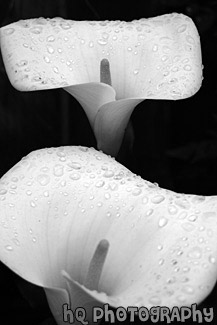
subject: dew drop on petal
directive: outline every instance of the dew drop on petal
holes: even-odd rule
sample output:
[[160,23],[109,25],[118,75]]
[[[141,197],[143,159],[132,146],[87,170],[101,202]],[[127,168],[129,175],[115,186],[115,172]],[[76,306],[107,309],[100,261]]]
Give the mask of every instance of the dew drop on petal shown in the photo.
[[144,204],[147,204],[148,200],[148,197],[146,196],[144,196],[142,200],[143,205]]
[[209,261],[211,264],[215,264],[216,262],[216,261],[215,257],[214,257],[210,255],[209,257]]
[[178,215],[178,219],[182,220],[186,218],[187,214],[188,213],[184,211],[182,212]]
[[103,175],[104,177],[109,178],[114,176],[114,172],[110,170],[109,170],[105,171],[105,173]]
[[164,201],[165,199],[166,198],[162,195],[157,195],[155,196],[151,199],[152,204],[153,203],[158,204]]
[[195,228],[194,224],[186,222],[182,224],[182,228],[186,231],[190,232],[194,230]]
[[50,177],[49,176],[45,174],[42,174],[37,176],[37,180],[40,185],[44,186],[48,185],[50,181]]
[[158,226],[161,228],[166,226],[168,222],[168,219],[164,217],[161,217],[158,222]]
[[42,27],[32,27],[34,28],[30,28],[30,32],[34,34],[38,34],[42,33],[43,29]]
[[172,215],[175,215],[176,214],[178,210],[176,206],[172,205],[171,204],[168,208],[168,212]]
[[190,258],[197,259],[201,258],[202,254],[202,251],[200,247],[194,247],[189,251],[187,256]]
[[53,35],[49,35],[47,38],[47,41],[50,42],[54,42],[55,41],[55,37]]
[[34,201],[30,201],[30,206],[34,208],[35,206],[36,208],[36,203]]
[[5,189],[1,189],[0,191],[0,195],[5,195],[7,192],[7,190]]
[[104,186],[105,182],[101,180],[97,181],[98,182],[94,185],[98,188],[100,188]]
[[178,33],[182,33],[186,31],[187,27],[187,25],[186,24],[182,24],[184,25],[179,26],[177,30]]
[[59,71],[58,67],[54,66],[53,69],[54,72],[58,74],[59,72]]
[[146,216],[151,216],[153,214],[154,210],[152,209],[150,209],[146,211]]
[[186,285],[188,286],[184,286],[182,290],[183,292],[189,294],[193,294],[194,292],[194,288],[192,286]]
[[164,259],[160,259],[158,263],[159,265],[163,265],[164,263]]
[[53,54],[54,52],[54,48],[51,46],[47,46],[47,50],[49,54]]
[[132,190],[132,195],[137,196],[141,194],[142,192],[142,190],[140,188],[136,188]]
[[54,176],[61,177],[59,176],[63,176],[64,172],[64,169],[62,165],[58,164],[54,166],[53,171]]
[[14,33],[15,29],[13,28],[8,28],[4,30],[4,34],[6,35],[10,35]]
[[180,295],[177,297],[177,301],[181,303],[185,303],[186,299],[186,297],[182,295]]
[[111,197],[110,193],[105,193],[105,196],[104,194],[105,199],[110,199]]
[[187,71],[191,71],[192,69],[191,65],[185,65],[183,69]]
[[198,217],[195,215],[190,215],[187,219],[192,222],[195,222],[196,221]]
[[10,245],[6,245],[5,247],[7,251],[13,251],[13,247]]
[[70,179],[75,180],[79,180],[81,176],[79,173],[73,173],[69,175]]
[[80,163],[76,162],[71,161],[73,162],[68,163],[68,166],[72,168],[78,170],[82,168],[80,167],[82,167]]

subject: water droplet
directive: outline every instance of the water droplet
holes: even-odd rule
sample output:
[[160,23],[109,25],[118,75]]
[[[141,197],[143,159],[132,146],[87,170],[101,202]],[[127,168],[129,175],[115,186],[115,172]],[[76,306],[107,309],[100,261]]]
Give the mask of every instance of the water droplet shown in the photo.
[[190,251],[189,251],[187,256],[190,258],[197,259],[201,258],[202,254],[202,252],[201,248],[197,247],[192,248]]
[[141,194],[142,192],[143,191],[139,188],[134,188],[132,191],[132,195],[137,196]]
[[187,27],[187,25],[186,24],[182,24],[184,25],[179,26],[177,30],[178,33],[182,33],[186,31]]
[[168,221],[168,219],[164,217],[161,217],[158,222],[158,226],[161,228],[167,225]]
[[187,199],[183,198],[179,199],[178,198],[175,202],[175,204],[184,209],[189,209],[191,205],[190,204]]
[[130,52],[133,50],[131,49],[133,48],[129,47],[126,49]]
[[81,177],[82,176],[78,173],[73,173],[68,176],[73,180],[79,180]]
[[190,215],[187,219],[192,222],[195,222],[196,221],[198,217],[195,215]]
[[139,69],[135,69],[133,72],[135,76],[136,75],[139,73]]
[[172,215],[175,215],[176,214],[178,210],[177,209],[174,205],[170,205],[168,208],[168,212]]
[[189,232],[193,231],[195,228],[194,224],[187,222],[185,223],[183,223],[182,226],[183,229]]
[[80,170],[82,166],[81,165],[79,162],[70,161],[72,162],[68,163],[68,166],[73,169],[78,170]]
[[5,247],[7,251],[13,251],[13,247],[10,245],[6,245]]
[[101,46],[107,45],[107,40],[101,39],[100,38],[97,42],[99,43],[97,44],[103,45]]
[[211,264],[215,264],[216,262],[216,261],[215,257],[214,257],[210,255],[209,257],[209,261]]
[[43,186],[47,186],[45,185],[49,184],[50,180],[50,177],[49,176],[45,174],[40,174],[42,175],[38,175],[36,179],[37,179],[38,183]]
[[163,248],[163,245],[159,244],[157,247],[157,248],[160,252]]
[[22,60],[20,61],[16,64],[18,67],[22,67],[27,65],[28,63],[28,61],[26,60]]
[[55,41],[55,37],[53,35],[49,35],[47,38],[47,41],[50,42],[54,42]]
[[34,34],[38,34],[42,33],[43,29],[42,27],[32,27],[31,29],[30,27],[30,32]]
[[45,197],[49,197],[49,191],[46,191],[43,193]]
[[158,263],[159,265],[163,265],[164,263],[164,259],[160,259]]
[[58,74],[59,72],[59,71],[58,67],[54,66],[53,69],[54,72]]
[[49,54],[53,54],[55,50],[54,49],[52,46],[47,46],[47,50]]
[[33,237],[32,240],[34,244],[36,241],[36,237]]
[[145,214],[147,215],[145,216],[151,216],[152,215],[154,210],[152,209],[148,209],[150,210],[147,210]]
[[182,290],[183,292],[189,294],[193,294],[194,292],[194,288],[192,286],[186,285],[188,286],[184,286]]
[[90,41],[89,43],[89,47],[92,48],[94,47],[94,45],[93,41]]
[[109,212],[107,212],[106,215],[107,217],[111,217],[111,213]]
[[152,204],[153,203],[158,204],[164,201],[165,199],[166,198],[162,195],[157,195],[155,196],[151,199]]
[[14,33],[15,29],[13,28],[6,28],[4,31],[5,36],[6,35],[10,35]]
[[104,199],[110,199],[111,197],[112,196],[108,193],[105,193],[104,197],[106,198]]
[[155,52],[159,51],[158,50],[158,45],[156,44],[154,44],[153,48],[152,46],[152,51]]
[[34,201],[30,201],[30,206],[34,208],[35,206],[36,208],[36,203]]
[[13,241],[14,242],[16,246],[20,246],[20,243],[18,239],[16,238],[14,238]]
[[187,71],[191,71],[192,69],[193,68],[189,65],[185,65],[183,69]]
[[166,62],[169,58],[167,55],[163,55],[161,58],[162,63],[163,62]]
[[64,169],[62,165],[58,164],[54,166],[53,171],[54,176],[60,177],[61,176],[64,174]]
[[5,195],[7,192],[7,190],[5,189],[1,189],[0,191],[0,195]]
[[146,196],[144,196],[142,200],[143,205],[144,204],[147,204],[148,200],[148,197]]
[[180,296],[177,296],[177,301],[181,303],[184,303],[186,301],[186,297],[182,295],[178,295]]
[[186,36],[186,41],[190,43],[190,44],[194,44],[194,42],[195,42],[193,37],[189,35]]
[[190,271],[190,268],[186,266],[187,267],[183,267],[183,269],[182,269],[184,273],[186,273]]
[[178,219],[182,220],[186,218],[187,214],[188,213],[184,211],[182,212],[178,215]]
[[114,172],[110,170],[109,170],[105,171],[105,173],[103,175],[104,177],[109,178],[114,176]]

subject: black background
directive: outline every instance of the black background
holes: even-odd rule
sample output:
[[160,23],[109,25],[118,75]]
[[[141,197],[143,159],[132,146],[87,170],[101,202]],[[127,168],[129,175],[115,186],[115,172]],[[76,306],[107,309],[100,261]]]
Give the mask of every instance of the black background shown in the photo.
[[[204,78],[202,87],[196,95],[191,98],[179,101],[162,101],[147,100],[138,105],[131,118],[135,134],[133,153],[133,163],[129,166],[131,170],[149,181],[156,182],[162,187],[179,192],[208,195],[217,195],[217,59],[217,1],[169,0],[138,0],[130,1],[118,0],[114,1],[108,0],[0,0],[0,24],[4,26],[17,20],[38,17],[51,17],[60,16],[64,18],[76,20],[130,20],[156,16],[167,13],[176,12],[184,13],[192,18],[198,29],[200,35],[204,68]],[[60,89],[49,91],[22,93],[15,90],[9,83],[1,58],[0,60],[0,177],[24,156],[33,150],[47,147],[65,145],[82,145],[96,147],[95,139],[84,112],[76,100]],[[32,287],[17,277],[3,265],[0,265],[0,283],[1,289],[0,324],[5,325],[19,323],[25,325],[45,325],[54,324],[43,295],[43,290]],[[216,287],[212,293],[199,307],[214,307],[216,315],[213,324],[217,324],[217,292]],[[35,298],[31,300],[33,294]]]

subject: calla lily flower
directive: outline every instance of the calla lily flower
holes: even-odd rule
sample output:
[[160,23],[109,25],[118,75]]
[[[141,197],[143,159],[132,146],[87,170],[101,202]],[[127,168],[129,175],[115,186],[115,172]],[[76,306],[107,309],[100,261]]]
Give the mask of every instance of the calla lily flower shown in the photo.
[[161,188],[135,175],[112,158],[92,148],[72,146],[37,150],[28,155],[4,175],[0,182],[0,258],[9,268],[28,281],[44,288],[52,312],[58,324],[64,324],[62,306],[66,304],[73,310],[79,307],[86,307],[86,320],[91,320],[92,306],[101,306],[106,303],[113,307],[144,306],[148,308],[155,306],[188,306],[195,303],[200,303],[211,291],[215,284],[217,276],[217,196],[203,196],[180,194]]
[[174,100],[186,98],[195,94],[201,86],[202,74],[201,52],[199,36],[193,21],[188,17],[182,14],[173,13],[153,18],[136,20],[131,22],[117,21],[73,21],[60,18],[46,19],[42,18],[24,20],[16,22],[1,28],[1,51],[8,76],[13,86],[20,91],[28,91],[58,88],[63,88],[77,99],[84,109],[94,132],[97,142],[97,148],[111,155],[117,155],[130,117],[136,105],[145,99],[163,99]]

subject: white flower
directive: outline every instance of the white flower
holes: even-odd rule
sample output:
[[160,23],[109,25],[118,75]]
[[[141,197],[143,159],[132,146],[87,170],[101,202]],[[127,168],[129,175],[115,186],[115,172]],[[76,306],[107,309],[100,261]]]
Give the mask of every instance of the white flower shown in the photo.
[[[73,21],[60,18],[46,19],[42,18],[23,20],[1,28],[1,49],[6,70],[12,85],[19,90],[24,91],[58,88],[62,87],[76,98],[84,109],[96,137],[98,148],[111,155],[117,155],[123,138],[124,132],[132,112],[137,104],[146,99],[182,99],[194,95],[201,86],[202,74],[201,52],[199,36],[196,27],[190,18],[182,14],[173,13],[153,18],[137,20],[132,22],[114,21]],[[101,62],[108,62],[104,66],[100,68]],[[103,77],[110,74],[110,78]]]
[[6,173],[0,181],[0,259],[11,269],[26,280],[44,288],[52,312],[58,324],[63,324],[62,304],[69,304],[72,310],[78,307],[85,307],[87,311],[86,320],[91,320],[91,307],[109,303],[112,307],[125,306],[145,306],[149,308],[155,305],[172,307],[199,303],[210,293],[216,281],[217,273],[217,196],[204,197],[193,195],[178,194],[161,188],[136,176],[109,156],[95,150],[82,147],[62,147],[38,150],[30,154]]

